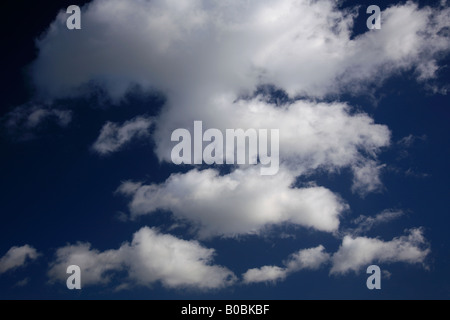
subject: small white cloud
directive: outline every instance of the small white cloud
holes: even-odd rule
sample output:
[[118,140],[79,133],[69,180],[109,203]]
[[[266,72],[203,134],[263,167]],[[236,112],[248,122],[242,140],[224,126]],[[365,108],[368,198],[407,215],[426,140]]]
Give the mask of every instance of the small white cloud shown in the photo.
[[119,285],[119,289],[127,288],[133,285],[149,286],[160,281],[165,287],[176,288],[216,289],[231,285],[235,280],[235,275],[226,268],[212,264],[215,250],[206,248],[195,241],[186,241],[167,234],[163,234],[156,230],[145,227],[134,234],[132,242],[123,244],[118,250],[109,250],[102,252],[92,249],[90,245],[81,243],[64,247],[57,250],[55,261],[51,265],[48,274],[52,282],[58,280],[63,281],[67,280],[66,268],[70,265],[77,265],[81,267],[82,285],[108,284],[120,271],[126,271],[126,276]]
[[275,266],[262,266],[264,267],[250,269],[242,275],[243,279],[243,282],[247,284],[251,283],[266,282],[275,282],[279,280],[284,280],[287,275],[287,269]]
[[362,215],[352,222],[357,225],[356,229],[352,230],[352,234],[360,234],[366,232],[370,230],[374,227],[380,224],[389,222],[398,218],[404,215],[404,212],[400,210],[385,210],[373,217],[367,216]]
[[329,254],[325,252],[325,248],[321,245],[315,248],[305,249],[291,255],[291,256],[287,262],[285,262],[286,267],[289,272],[294,272],[305,269],[314,270],[319,268],[330,259]]
[[38,258],[39,254],[36,249],[28,245],[25,245],[20,247],[15,246],[9,249],[7,253],[0,259],[0,274],[4,273],[10,270],[13,270],[20,267],[24,266],[28,260],[34,260]]
[[243,274],[243,282],[246,284],[261,282],[274,282],[285,279],[289,274],[307,269],[311,270],[315,270],[319,268],[330,259],[330,255],[325,252],[325,248],[321,245],[315,248],[303,249],[291,255],[288,260],[284,262],[285,267],[283,268],[275,266],[264,266],[260,268],[249,269],[246,273]]
[[427,135],[417,136],[411,134],[409,135],[404,137],[398,141],[397,142],[398,145],[405,148],[409,148],[410,147],[419,140],[421,141],[425,141],[427,139]]
[[363,237],[358,237],[354,238],[350,236],[345,236],[339,249],[332,257],[332,267],[329,274],[344,274],[350,271],[358,272],[360,269],[373,263],[388,263],[401,262],[413,264],[423,264],[425,259],[431,251],[428,244],[424,238],[422,229],[410,229],[408,235],[399,237],[389,241],[383,241],[379,239]]
[[365,197],[368,193],[375,192],[380,192],[383,187],[380,177],[381,171],[386,165],[380,165],[375,161],[371,160],[367,160],[361,164],[353,167],[353,172],[354,176],[353,179],[352,190],[354,193],[358,193],[361,197]]
[[125,145],[133,140],[138,138],[149,137],[149,130],[153,123],[153,119],[139,116],[120,125],[115,123],[109,122],[106,123],[101,130],[100,135],[92,146],[93,150],[103,155],[110,154],[119,150]]

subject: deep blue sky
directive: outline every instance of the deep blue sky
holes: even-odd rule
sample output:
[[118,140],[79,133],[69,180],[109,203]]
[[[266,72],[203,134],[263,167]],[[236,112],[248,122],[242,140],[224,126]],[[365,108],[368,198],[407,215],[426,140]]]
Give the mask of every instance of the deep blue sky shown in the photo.
[[[264,299],[450,299],[450,237],[447,229],[450,224],[449,198],[450,122],[449,96],[433,94],[415,80],[412,72],[404,72],[391,78],[375,91],[376,103],[368,96],[344,94],[336,98],[367,112],[378,123],[387,125],[392,132],[392,145],[379,156],[381,162],[389,165],[382,175],[383,192],[371,194],[363,198],[351,192],[351,172],[317,174],[307,178],[340,194],[351,206],[349,217],[342,220],[343,227],[361,214],[374,215],[388,208],[396,208],[407,213],[397,220],[377,227],[366,235],[388,240],[404,234],[402,230],[422,226],[432,252],[426,260],[429,269],[403,263],[379,264],[393,275],[388,279],[383,279],[381,291],[369,291],[365,285],[367,277],[365,273],[330,276],[328,268],[291,274],[285,281],[247,285],[237,284],[228,288],[210,291],[167,289],[158,283],[149,288],[139,287],[114,293],[114,284],[88,287],[77,293],[67,290],[64,283],[48,284],[47,270],[57,248],[79,241],[89,242],[98,250],[116,249],[143,226],[157,226],[167,231],[172,221],[165,213],[158,213],[129,223],[118,220],[120,212],[127,212],[127,199],[114,193],[122,181],[133,180],[160,183],[179,170],[172,165],[159,163],[153,151],[154,143],[150,141],[139,141],[126,146],[125,151],[110,157],[97,156],[90,148],[105,121],[121,122],[143,114],[153,116],[159,113],[165,102],[164,97],[135,90],[121,105],[109,107],[99,104],[98,100],[81,98],[61,102],[73,111],[73,120],[66,129],[49,122],[38,128],[32,139],[24,140],[2,127],[0,137],[0,258],[13,246],[30,244],[42,254],[40,258],[19,269],[0,274],[0,299]],[[43,3],[24,1],[9,1],[2,4],[2,60],[0,118],[33,98],[34,90],[26,69],[38,55],[33,42],[54,19],[58,10],[80,1],[47,1]],[[340,243],[330,234],[286,227],[278,228],[296,234],[296,239],[281,239],[273,232],[262,237],[247,236],[242,239],[216,239],[201,241],[204,246],[216,249],[215,264],[226,266],[239,276],[251,267],[278,265],[299,248],[310,248],[322,243],[330,253],[337,251]],[[438,84],[450,84],[450,57],[442,57]],[[364,32],[366,16],[361,8],[354,34]],[[396,142],[410,135],[419,138],[406,150]],[[189,235],[178,229],[171,234],[189,240]],[[16,283],[25,278],[30,278],[27,286],[17,287]],[[384,9],[388,2],[371,1]],[[349,6],[361,2],[348,1]],[[408,169],[416,174],[407,175]]]

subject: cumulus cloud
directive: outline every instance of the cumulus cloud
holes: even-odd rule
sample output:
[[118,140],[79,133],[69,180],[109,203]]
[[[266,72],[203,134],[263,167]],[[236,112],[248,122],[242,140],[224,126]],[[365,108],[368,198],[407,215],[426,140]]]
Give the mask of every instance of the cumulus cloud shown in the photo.
[[289,274],[307,269],[311,270],[315,270],[319,268],[330,259],[330,255],[325,252],[325,248],[321,245],[315,248],[303,249],[291,255],[288,260],[284,262],[285,267],[283,268],[275,266],[264,266],[260,268],[249,269],[246,273],[243,274],[243,282],[247,284],[261,282],[275,282],[279,280],[284,280]]
[[213,236],[233,236],[243,234],[258,233],[271,226],[286,223],[312,228],[331,233],[339,228],[339,216],[348,207],[341,198],[324,187],[292,188],[291,185],[295,182],[293,176],[287,171],[282,168],[276,176],[261,176],[257,167],[244,169],[238,169],[229,174],[221,176],[218,171],[211,169],[200,171],[195,169],[183,174],[173,174],[162,184],[145,185],[138,183],[129,182],[123,183],[117,191],[132,198],[129,207],[132,217],[153,213],[158,210],[167,210],[172,212],[175,218],[189,221],[201,239]]
[[40,256],[36,249],[28,245],[25,245],[20,247],[15,246],[10,248],[4,256],[0,258],[0,274],[7,272],[7,271],[16,269],[25,265],[27,261],[36,259]]
[[64,96],[76,93],[81,86],[92,81],[103,81],[112,96],[119,97],[125,93],[130,84],[136,83],[144,87],[186,93],[192,90],[204,92],[214,88],[233,90],[250,89],[260,83],[271,83],[285,90],[292,96],[299,94],[319,96],[365,82],[376,83],[394,73],[405,69],[418,68],[420,79],[433,76],[429,66],[439,57],[439,53],[448,51],[449,39],[442,31],[448,26],[449,8],[420,7],[412,2],[392,6],[383,11],[383,28],[374,32],[367,32],[351,39],[356,9],[340,10],[336,1],[254,0],[243,3],[238,0],[225,2],[193,0],[180,3],[173,1],[137,1],[130,4],[120,0],[96,0],[83,8],[83,29],[90,32],[71,33],[65,26],[67,16],[63,10],[38,43],[39,55],[34,65],[34,80],[38,87],[52,96]]
[[387,263],[402,262],[412,264],[423,264],[425,259],[431,251],[427,242],[423,235],[423,229],[410,229],[408,235],[397,237],[390,241],[384,241],[374,238],[345,236],[339,249],[331,258],[332,262],[331,274],[344,274],[351,271],[358,272],[360,269],[373,263]]
[[[266,96],[259,96],[253,99],[233,102],[233,96],[222,96],[219,100],[212,99],[209,103],[210,108],[215,111],[212,116],[200,109],[191,110],[189,114],[170,115],[171,121],[179,123],[185,121],[185,127],[193,133],[193,124],[196,119],[203,119],[203,129],[216,128],[223,131],[228,128],[279,129],[279,150],[280,162],[290,168],[294,174],[302,174],[318,168],[333,170],[348,166],[358,168],[363,165],[376,167],[375,161],[371,159],[385,147],[390,145],[390,131],[386,126],[377,124],[366,114],[354,112],[351,107],[343,103],[319,103],[303,100],[276,106],[268,102]],[[162,160],[171,161],[171,151],[174,143],[162,137],[171,136],[170,128],[174,126],[170,125],[159,129],[157,136],[164,131],[161,138],[157,144],[157,153]],[[364,180],[360,187],[362,190],[367,183],[366,175],[356,175],[356,181]],[[378,171],[372,170],[370,177],[376,180]],[[163,123],[168,124],[165,120],[163,115]]]
[[82,272],[82,286],[101,284],[107,284],[122,271],[126,271],[126,278],[121,280],[121,288],[132,285],[150,286],[158,282],[168,288],[182,288],[213,289],[225,287],[233,283],[236,279],[235,275],[226,268],[212,264],[215,250],[204,247],[197,242],[179,239],[171,235],[163,234],[153,228],[144,227],[134,234],[132,243],[124,243],[118,250],[108,250],[101,252],[92,248],[89,243],[80,243],[59,248],[56,253],[56,259],[51,265],[48,274],[52,281],[63,281],[67,280],[66,268],[70,265],[79,265]]
[[285,264],[289,271],[293,272],[305,269],[315,270],[319,268],[323,264],[329,260],[329,254],[325,252],[325,248],[321,245],[315,248],[305,249],[293,254],[290,258]]
[[98,153],[103,155],[107,155],[117,151],[124,147],[128,143],[135,139],[146,137],[150,137],[149,130],[153,123],[153,119],[140,116],[119,125],[119,124],[108,122],[102,128],[99,136],[91,148]]

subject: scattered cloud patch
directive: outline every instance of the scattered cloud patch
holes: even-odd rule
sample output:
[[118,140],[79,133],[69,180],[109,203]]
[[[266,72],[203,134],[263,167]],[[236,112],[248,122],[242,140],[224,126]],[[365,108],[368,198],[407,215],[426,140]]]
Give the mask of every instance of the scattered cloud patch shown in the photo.
[[36,132],[46,124],[50,123],[54,123],[61,127],[67,127],[72,120],[72,111],[68,110],[52,108],[48,106],[38,105],[22,105],[5,115],[2,120],[5,128],[7,129],[9,133],[22,139],[25,140],[35,137]]
[[25,287],[30,282],[30,278],[26,277],[28,278],[25,278],[17,282],[14,286],[17,287]]
[[387,263],[402,262],[412,264],[423,264],[426,258],[431,251],[429,245],[424,237],[422,228],[408,230],[409,234],[404,236],[397,237],[390,241],[384,241],[374,238],[345,236],[339,249],[331,258],[332,266],[329,274],[345,274],[351,271],[358,272],[365,266],[375,263]]
[[325,252],[325,248],[321,245],[315,248],[301,250],[291,255],[288,260],[284,262],[285,267],[283,268],[275,266],[264,266],[260,268],[249,269],[247,272],[242,275],[244,283],[247,284],[261,282],[275,282],[284,280],[289,274],[303,270],[317,270],[330,259],[330,255]]
[[28,245],[25,245],[20,247],[15,246],[9,249],[7,253],[2,257],[0,259],[0,274],[25,266],[27,261],[36,260],[40,255],[35,248]]
[[120,124],[108,122],[102,128],[99,136],[92,147],[94,151],[102,155],[108,155],[118,151],[126,145],[135,139],[150,137],[149,130],[153,123],[153,119],[140,116]]
[[287,275],[287,269],[275,266],[264,266],[259,268],[250,269],[242,275],[244,284],[263,282],[274,282],[285,279]]
[[368,194],[374,192],[379,192],[383,189],[383,185],[380,177],[381,171],[386,165],[379,165],[375,160],[370,160],[358,165],[354,166],[353,169],[354,176],[353,181],[352,190],[354,193],[358,193],[361,197],[365,197]]
[[405,148],[408,148],[415,144],[418,141],[422,141],[422,142],[427,140],[427,135],[417,136],[411,134],[402,138],[398,141],[397,142],[398,145]]
[[351,221],[358,226],[351,232],[354,234],[361,234],[366,232],[370,230],[380,224],[387,223],[394,220],[399,218],[404,215],[404,212],[400,210],[384,210],[384,211],[374,216],[367,216],[361,215],[356,219]]

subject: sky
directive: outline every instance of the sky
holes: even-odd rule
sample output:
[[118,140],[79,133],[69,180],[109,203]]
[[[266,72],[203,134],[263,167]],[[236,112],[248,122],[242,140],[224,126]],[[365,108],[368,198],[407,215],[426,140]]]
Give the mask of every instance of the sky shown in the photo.
[[[449,179],[450,9],[447,1],[416,1],[250,0],[246,1],[166,0],[50,1],[46,2],[10,1],[2,2],[2,55],[0,127],[0,299],[342,299],[450,299]],[[203,129],[279,130],[279,168],[275,175],[261,175],[262,164],[174,164],[172,132],[184,128],[194,136],[194,121],[202,121]],[[82,290],[69,290],[66,285],[68,265],[80,265]],[[368,30],[366,8],[373,3],[381,8],[381,29]],[[368,266],[377,264],[381,271],[381,290],[369,290],[366,285]],[[81,6],[81,29],[68,30],[66,9],[71,5]],[[226,151],[214,155],[226,159]]]

